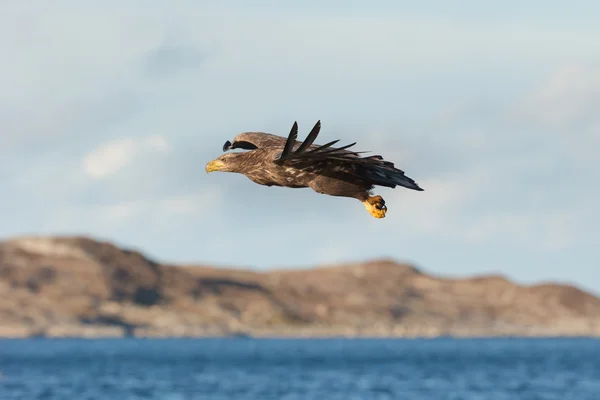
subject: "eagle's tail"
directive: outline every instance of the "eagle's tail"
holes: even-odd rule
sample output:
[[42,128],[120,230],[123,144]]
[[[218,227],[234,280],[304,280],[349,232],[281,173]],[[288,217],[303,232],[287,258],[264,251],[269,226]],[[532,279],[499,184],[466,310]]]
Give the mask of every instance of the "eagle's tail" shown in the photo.
[[381,156],[372,156],[364,158],[380,161],[377,163],[363,165],[362,172],[366,178],[374,184],[393,188],[399,186],[418,191],[423,191],[423,189],[411,178],[405,175],[404,171],[401,170],[394,167],[394,164],[388,161],[384,161]]

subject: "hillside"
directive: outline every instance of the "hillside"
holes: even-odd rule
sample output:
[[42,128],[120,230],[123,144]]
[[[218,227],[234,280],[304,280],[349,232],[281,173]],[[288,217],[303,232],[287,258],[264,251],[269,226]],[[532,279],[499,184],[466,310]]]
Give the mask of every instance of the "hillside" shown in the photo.
[[600,336],[600,299],[571,286],[552,284],[523,287],[498,276],[477,277],[466,279],[444,279],[426,274],[409,265],[383,260],[303,270],[273,271],[263,273],[198,266],[182,266],[159,264],[140,253],[83,237],[31,237],[0,242],[0,337],[52,336],[195,336],[245,334],[259,336],[394,336],[401,337],[454,335],[465,336],[536,335],[540,336],[589,335]]

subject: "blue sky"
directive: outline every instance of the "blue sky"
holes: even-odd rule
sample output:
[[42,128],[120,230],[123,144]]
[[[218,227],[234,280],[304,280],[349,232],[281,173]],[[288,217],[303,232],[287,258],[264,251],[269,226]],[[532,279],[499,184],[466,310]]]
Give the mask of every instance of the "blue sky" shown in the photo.
[[[600,2],[581,1],[564,8],[563,2],[509,1],[494,5],[477,2],[363,2],[269,1],[247,2],[158,1],[50,2],[23,1],[0,4],[0,127],[0,237],[35,234],[86,234],[140,249],[161,260],[191,262],[256,268],[295,267],[386,257],[413,262],[429,272],[447,276],[499,273],[520,282],[566,281],[600,293],[599,237],[600,169],[596,161],[600,139],[600,57],[598,50]],[[393,161],[426,190],[379,189],[389,208],[387,218],[375,221],[356,200],[325,197],[309,190],[259,187],[241,175],[204,173],[205,163],[220,154],[222,143],[243,131],[263,131],[285,135],[297,119],[302,137],[319,118],[322,122],[320,143],[337,139],[380,154]]]

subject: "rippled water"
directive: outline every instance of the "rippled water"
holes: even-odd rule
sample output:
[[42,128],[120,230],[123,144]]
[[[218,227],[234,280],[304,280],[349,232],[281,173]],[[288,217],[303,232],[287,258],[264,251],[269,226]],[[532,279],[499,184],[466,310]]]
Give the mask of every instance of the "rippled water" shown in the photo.
[[254,399],[258,400],[279,399],[424,399],[505,400],[526,399],[600,400],[600,341],[588,339],[543,340],[539,339],[415,340],[256,340],[252,339],[156,340],[119,339],[115,340],[39,340],[0,340],[0,400],[61,399],[159,399],[164,400],[187,399]]

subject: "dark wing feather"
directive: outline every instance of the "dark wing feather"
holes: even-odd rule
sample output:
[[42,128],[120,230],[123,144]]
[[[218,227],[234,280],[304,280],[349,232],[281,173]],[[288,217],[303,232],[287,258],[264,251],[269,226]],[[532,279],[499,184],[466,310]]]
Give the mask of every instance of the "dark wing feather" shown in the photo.
[[280,159],[286,159],[291,152],[297,138],[298,132],[298,126],[297,122],[294,122],[285,145],[282,153]]
[[318,135],[320,131],[321,125],[320,119],[315,125],[307,137],[298,148],[295,153],[301,153],[311,146]]
[[318,147],[314,149],[307,152],[307,153],[311,153],[317,150],[323,150],[332,146],[338,142],[339,142],[339,140],[335,140],[323,145]]
[[317,156],[317,157],[325,155],[334,153],[338,154],[354,154],[365,153],[363,152],[345,152],[343,151],[357,144],[356,143],[356,142],[343,146],[339,148],[335,148],[326,150],[321,148],[318,148],[310,152],[308,152],[304,155],[309,157],[312,155]]

